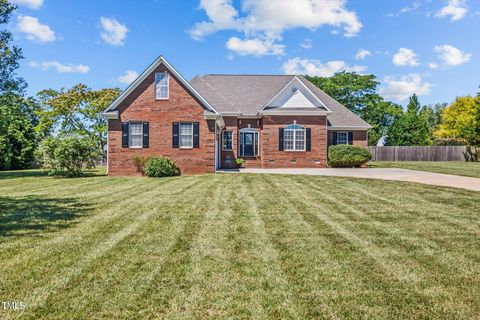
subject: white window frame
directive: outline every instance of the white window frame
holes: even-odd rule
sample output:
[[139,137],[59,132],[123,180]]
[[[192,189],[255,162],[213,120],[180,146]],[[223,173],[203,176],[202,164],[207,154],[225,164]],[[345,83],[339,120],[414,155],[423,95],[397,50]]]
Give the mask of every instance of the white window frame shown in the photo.
[[[348,145],[349,143],[348,134],[349,136],[348,132],[342,131],[338,132],[337,133],[337,139],[336,144],[339,145]],[[345,134],[345,140],[341,140],[339,139],[340,135],[341,134]]]
[[[180,122],[179,125],[179,148],[182,149],[193,149],[193,138],[194,134],[193,129],[193,122]],[[184,135],[181,134],[182,130],[181,129],[182,125],[190,125],[191,127],[191,142],[189,146],[182,146],[182,141],[181,137],[184,136],[188,136],[184,134]]]
[[[225,130],[223,131],[222,132],[222,151],[233,151],[233,134],[234,136],[233,130]],[[225,141],[226,143],[225,133],[229,133],[228,132],[231,134],[230,139],[229,139],[231,143],[231,148],[226,148],[225,145],[226,147]]]
[[[129,148],[137,149],[142,148],[143,148],[143,122],[139,121],[133,121],[129,122]],[[136,134],[135,136],[136,136],[140,135],[141,139],[140,140],[141,142],[139,146],[136,146],[132,145],[132,136],[133,138],[134,134],[132,134],[132,124],[139,125],[140,125],[140,134]]]
[[[284,127],[284,133],[283,131],[284,136],[283,139],[284,147],[284,151],[291,152],[302,152],[306,151],[306,129],[305,127],[294,122],[293,124],[288,125]],[[303,147],[301,148],[297,148],[297,137],[296,133],[298,132],[302,132],[303,134]],[[286,138],[287,132],[292,132],[293,136],[293,139],[289,139],[288,141],[292,141],[293,145],[292,144],[293,148],[287,148],[287,140]]]
[[[158,73],[155,73],[155,99],[158,100],[168,100],[169,98],[169,76],[168,72],[162,72]],[[166,87],[167,91],[166,89],[167,94],[166,97],[159,97],[158,94],[158,88],[161,87]],[[158,83],[160,82],[159,76],[161,75],[165,75],[166,79],[166,84],[162,84]]]

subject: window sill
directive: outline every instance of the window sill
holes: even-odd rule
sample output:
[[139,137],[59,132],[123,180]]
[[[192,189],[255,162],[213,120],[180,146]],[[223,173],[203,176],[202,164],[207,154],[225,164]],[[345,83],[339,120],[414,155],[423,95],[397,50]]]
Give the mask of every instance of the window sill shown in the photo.
[[194,148],[192,147],[180,147],[177,149],[184,150],[191,150]]
[[155,98],[156,101],[165,101],[169,100],[168,96],[167,98]]
[[129,146],[129,149],[143,149],[143,147],[139,147],[141,146],[137,147],[133,146]]

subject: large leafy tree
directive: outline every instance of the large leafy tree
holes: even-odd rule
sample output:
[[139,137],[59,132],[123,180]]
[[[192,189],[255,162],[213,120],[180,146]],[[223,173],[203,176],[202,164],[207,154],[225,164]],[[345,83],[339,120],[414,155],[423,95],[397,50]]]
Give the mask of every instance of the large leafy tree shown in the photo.
[[[31,100],[25,99],[23,95],[26,85],[24,80],[16,75],[16,71],[19,66],[19,61],[23,58],[21,49],[12,44],[12,34],[7,30],[0,30],[0,170],[15,169],[21,169],[29,167],[33,161],[34,153],[37,143],[34,128],[37,120],[33,111],[34,106]],[[12,12],[17,8],[5,0],[0,0],[0,25],[4,26],[9,20]]]
[[[0,95],[7,93],[22,93],[26,86],[25,81],[21,78],[17,76],[16,71],[19,66],[19,61],[23,59],[22,50],[18,47],[11,44],[12,40],[12,34],[6,29],[0,31]],[[0,0],[0,25],[4,25],[8,23],[12,12],[17,8],[6,0]]]
[[418,146],[430,144],[430,139],[427,119],[421,111],[421,106],[417,96],[414,94],[410,99],[406,112],[396,117],[388,131],[387,136],[386,145],[395,146]]
[[63,89],[59,91],[50,89],[39,92],[37,96],[40,108],[37,112],[40,119],[37,130],[41,135],[45,137],[53,134],[61,136],[79,136],[88,137],[102,150],[106,146],[107,122],[100,114],[120,93],[120,89],[109,89],[93,90],[83,84],[78,84],[67,90]]
[[439,138],[454,138],[466,140],[470,145],[479,146],[480,144],[480,93],[475,97],[469,96],[459,97],[448,107],[442,112],[441,123],[437,130],[435,132],[435,136]]
[[306,78],[329,95],[349,109],[361,117],[373,127],[369,133],[369,145],[376,145],[380,138],[385,136],[395,117],[402,113],[402,107],[385,100],[376,92],[379,84],[374,75],[360,75],[354,72],[340,72],[331,77],[314,77],[306,76]]

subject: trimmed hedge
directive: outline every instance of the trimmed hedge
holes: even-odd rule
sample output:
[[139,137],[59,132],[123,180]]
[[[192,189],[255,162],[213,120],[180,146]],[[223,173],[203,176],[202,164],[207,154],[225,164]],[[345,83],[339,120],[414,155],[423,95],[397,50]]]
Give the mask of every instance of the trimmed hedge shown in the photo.
[[173,161],[166,157],[160,156],[151,156],[146,159],[144,168],[144,172],[147,176],[152,177],[165,177],[176,176],[180,175],[180,170],[178,166]]
[[369,152],[367,148],[361,146],[345,145],[335,145],[329,147],[328,162],[329,167],[348,168],[353,168],[360,167],[370,161],[372,157],[371,153]]

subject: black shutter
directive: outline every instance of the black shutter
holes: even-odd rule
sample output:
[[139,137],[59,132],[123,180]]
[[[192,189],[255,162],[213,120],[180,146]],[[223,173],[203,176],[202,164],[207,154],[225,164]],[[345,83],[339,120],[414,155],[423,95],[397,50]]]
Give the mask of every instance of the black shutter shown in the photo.
[[353,132],[348,132],[348,143],[349,145],[353,145]]
[[122,148],[128,148],[129,146],[129,123],[127,122],[122,122]]
[[333,145],[337,145],[338,132],[337,134],[337,132],[333,132]]
[[279,128],[279,151],[284,151],[284,128]]
[[193,125],[193,148],[199,148],[199,122],[194,122]]
[[306,151],[311,151],[311,128],[306,128]]
[[172,147],[175,148],[179,148],[179,124],[178,122],[174,122],[172,125]]
[[143,148],[149,148],[149,123],[147,122],[143,122]]

